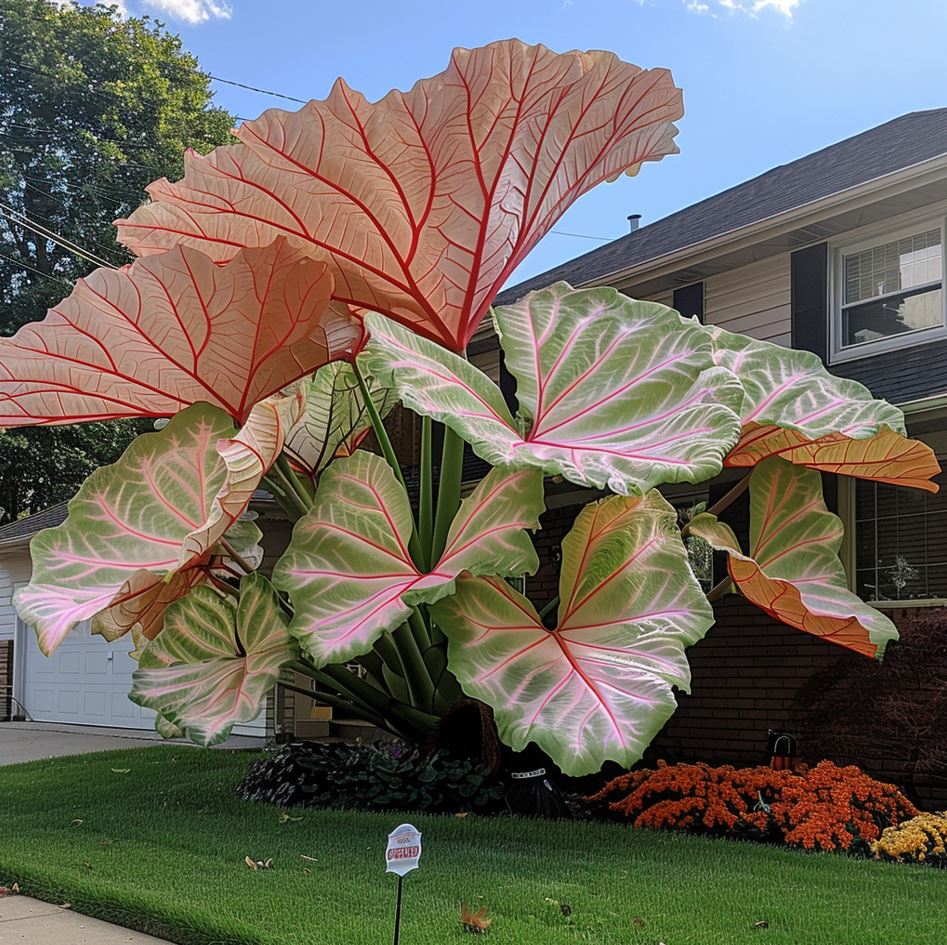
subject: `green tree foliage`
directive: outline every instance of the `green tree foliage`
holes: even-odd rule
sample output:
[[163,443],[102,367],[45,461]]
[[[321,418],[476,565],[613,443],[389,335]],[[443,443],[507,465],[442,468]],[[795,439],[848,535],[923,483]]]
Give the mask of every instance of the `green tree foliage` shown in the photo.
[[[69,292],[76,279],[93,270],[94,263],[12,221],[24,216],[116,267],[130,261],[130,254],[116,242],[112,221],[128,214],[143,201],[145,184],[163,176],[180,177],[185,148],[205,151],[227,140],[235,117],[210,104],[212,93],[195,57],[183,50],[181,40],[150,19],[121,19],[113,8],[60,6],[41,0],[0,0],[0,335],[12,334],[21,324],[38,319]],[[143,424],[126,422],[28,429],[0,434],[0,524],[67,498],[97,466],[114,461]]]

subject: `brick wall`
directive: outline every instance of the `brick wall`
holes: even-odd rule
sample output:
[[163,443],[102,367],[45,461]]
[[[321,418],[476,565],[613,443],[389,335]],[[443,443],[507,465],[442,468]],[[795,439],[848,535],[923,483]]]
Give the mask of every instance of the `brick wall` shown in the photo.
[[12,715],[13,640],[8,640],[0,641],[0,721],[8,721]]

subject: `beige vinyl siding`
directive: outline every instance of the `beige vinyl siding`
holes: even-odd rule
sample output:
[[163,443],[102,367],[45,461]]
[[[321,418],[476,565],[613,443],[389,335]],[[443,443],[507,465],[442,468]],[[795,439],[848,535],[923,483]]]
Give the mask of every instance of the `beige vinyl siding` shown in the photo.
[[668,292],[651,297],[646,301],[653,301],[669,307],[673,307],[673,290],[666,291]]
[[16,615],[12,601],[13,593],[19,585],[28,581],[30,573],[30,562],[28,548],[24,547],[6,555],[0,554],[0,641],[14,639],[16,624]]
[[719,274],[705,280],[705,323],[717,325],[731,331],[743,333],[755,338],[790,346],[791,309],[790,255],[787,253]]

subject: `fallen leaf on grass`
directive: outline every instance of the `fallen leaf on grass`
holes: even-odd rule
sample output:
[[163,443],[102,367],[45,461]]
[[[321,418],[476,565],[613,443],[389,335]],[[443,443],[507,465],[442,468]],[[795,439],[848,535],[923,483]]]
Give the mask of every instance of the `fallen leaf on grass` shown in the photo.
[[754,923],[754,928],[761,929],[765,929],[769,928],[769,924],[767,920],[762,920]]
[[488,929],[493,919],[487,917],[487,907],[483,907],[473,913],[464,902],[461,902],[461,914],[460,921],[464,931],[473,934],[482,934]]
[[296,817],[291,816],[286,813],[282,813],[279,818],[279,823],[281,824],[302,822],[304,818],[302,816]]
[[307,855],[301,854],[300,857],[302,860],[310,862],[318,862],[318,858],[312,857]]
[[572,915],[572,908],[570,904],[566,903],[560,903],[560,911],[563,917],[568,917]]
[[64,910],[68,910],[72,908],[72,904],[69,902],[65,902],[60,904],[59,903],[59,908],[63,909]]
[[111,768],[112,773],[121,774],[126,774],[130,772],[131,768],[125,768],[123,769]]
[[74,828],[80,826],[84,823],[84,819],[78,819],[78,818],[71,821],[70,826]]
[[635,928],[640,929],[644,928],[646,923],[642,917],[637,916],[632,918],[632,924]]
[[271,858],[267,858],[266,860],[254,860],[250,855],[246,856],[244,861],[247,867],[253,870],[269,869],[273,867],[273,862]]

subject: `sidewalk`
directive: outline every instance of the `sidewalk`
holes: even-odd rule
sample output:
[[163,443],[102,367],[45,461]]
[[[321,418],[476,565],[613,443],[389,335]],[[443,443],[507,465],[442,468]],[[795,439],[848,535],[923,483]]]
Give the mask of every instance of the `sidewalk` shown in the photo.
[[81,915],[70,910],[19,895],[0,897],[0,945],[170,945],[165,941]]

